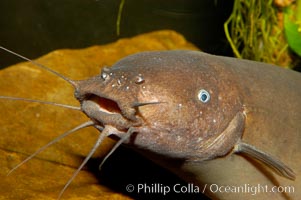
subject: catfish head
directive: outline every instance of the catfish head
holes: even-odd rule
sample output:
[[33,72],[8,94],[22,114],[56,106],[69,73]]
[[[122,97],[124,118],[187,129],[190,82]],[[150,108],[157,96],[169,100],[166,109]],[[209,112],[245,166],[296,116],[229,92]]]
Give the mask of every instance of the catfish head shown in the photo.
[[122,143],[130,145],[165,156],[175,158],[197,160],[204,160],[227,154],[234,146],[242,135],[244,122],[243,107],[236,87],[230,73],[226,74],[219,72],[219,66],[214,60],[204,54],[198,52],[180,51],[157,51],[140,53],[129,56],[121,60],[110,68],[104,68],[100,74],[86,80],[78,81],[75,93],[75,97],[80,101],[82,110],[97,126],[100,131],[104,131],[107,136],[122,139]]

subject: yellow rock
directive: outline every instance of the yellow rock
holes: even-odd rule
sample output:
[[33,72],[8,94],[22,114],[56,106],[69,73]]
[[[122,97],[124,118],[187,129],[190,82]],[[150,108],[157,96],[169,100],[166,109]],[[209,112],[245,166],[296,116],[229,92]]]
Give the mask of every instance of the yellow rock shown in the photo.
[[[60,134],[88,120],[81,112],[66,109],[48,105],[0,99],[1,116],[0,123],[0,199],[57,199],[59,193],[65,184],[72,175],[92,146],[99,132],[92,128],[87,128],[72,134],[53,145],[9,175],[7,173],[25,158]],[[103,66],[110,66],[123,57],[140,51],[153,50],[186,49],[197,49],[177,33],[172,31],[157,31],[127,39],[123,39],[111,44],[76,50],[67,49],[54,51],[37,59],[36,61],[72,79],[84,79],[90,76],[98,74]],[[68,83],[48,72],[28,62],[23,62],[0,71],[0,95],[13,96],[50,101],[79,106],[78,102],[73,97],[73,89]],[[83,199],[130,199],[125,195],[116,193],[108,188],[99,184],[96,178],[87,170],[82,170],[65,192],[62,199],[76,200]],[[113,145],[113,141],[107,139],[94,156],[103,157]]]

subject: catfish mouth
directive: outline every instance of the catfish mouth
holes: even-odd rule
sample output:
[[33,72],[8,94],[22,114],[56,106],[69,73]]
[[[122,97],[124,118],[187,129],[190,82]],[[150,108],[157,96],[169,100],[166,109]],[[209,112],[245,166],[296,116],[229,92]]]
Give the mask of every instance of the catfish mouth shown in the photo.
[[128,108],[121,108],[117,102],[115,100],[97,95],[93,94],[86,94],[81,102],[81,108],[84,113],[93,121],[94,121],[95,125],[99,125],[102,127],[106,127],[104,126],[108,125],[112,126],[119,130],[123,131],[127,131],[128,129],[129,128],[133,126],[135,122],[125,116],[125,110]]
[[102,97],[92,94],[91,96],[90,94],[88,100],[95,102],[99,107],[99,110],[104,113],[111,114],[122,114],[122,112],[118,104],[113,100],[106,98]]

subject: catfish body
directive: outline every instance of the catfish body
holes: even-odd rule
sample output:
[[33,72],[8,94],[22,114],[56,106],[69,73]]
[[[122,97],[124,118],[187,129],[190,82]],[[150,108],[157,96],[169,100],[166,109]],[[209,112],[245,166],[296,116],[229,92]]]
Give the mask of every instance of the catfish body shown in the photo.
[[[116,63],[112,68],[103,70],[101,74],[87,80],[79,81],[75,94],[76,98],[81,102],[82,109],[95,123],[104,128],[106,135],[121,138],[126,144],[135,148],[156,162],[171,170],[186,180],[198,184],[211,198],[224,199],[264,199],[268,198],[279,199],[297,199],[301,197],[301,184],[298,176],[301,172],[301,164],[299,160],[301,156],[301,77],[299,73],[266,64],[256,62],[216,56],[194,51],[162,51],[140,53],[125,58]],[[284,173],[293,181],[271,172],[267,165],[277,168],[277,162],[281,168],[287,168]],[[217,190],[216,187],[225,188],[226,186],[245,187],[248,191],[231,191]],[[247,149],[254,153],[239,149],[240,144],[248,144]],[[254,194],[254,186],[268,188],[259,190]],[[283,192],[285,187],[291,187],[290,191]],[[174,163],[169,160],[180,161]],[[275,186],[281,189],[276,191]],[[124,135],[130,136],[125,139]]]
[[252,159],[234,154],[204,162],[197,164],[188,162],[183,166],[188,172],[196,175],[197,182],[201,182],[204,184],[218,184],[221,186],[239,186],[245,188],[238,191],[225,192],[222,188],[220,192],[216,190],[212,191],[208,191],[213,198],[226,199],[299,199],[301,194],[300,192],[301,184],[300,178],[301,166],[299,159],[301,155],[301,75],[293,71],[262,63],[223,57],[207,55],[208,62],[234,74],[239,91],[240,97],[242,101],[246,118],[242,136],[242,140],[278,158],[293,169],[296,174],[296,180],[292,181],[274,174],[259,162]]
[[[101,132],[95,146],[61,192],[60,196],[78,172],[102,142],[104,137],[109,136],[119,140],[116,147],[123,143],[137,150],[149,158],[172,171],[187,181],[195,183],[208,195],[214,199],[299,199],[301,195],[299,189],[301,185],[299,176],[300,172],[301,132],[301,89],[301,77],[298,73],[262,63],[210,55],[194,51],[156,51],[136,54],[124,58],[111,67],[103,69],[101,74],[86,80],[76,81],[65,79],[75,87],[75,96],[81,104],[81,109],[92,121],[81,126],[93,126]],[[39,150],[30,157],[37,154]],[[274,173],[272,169],[280,174]]]

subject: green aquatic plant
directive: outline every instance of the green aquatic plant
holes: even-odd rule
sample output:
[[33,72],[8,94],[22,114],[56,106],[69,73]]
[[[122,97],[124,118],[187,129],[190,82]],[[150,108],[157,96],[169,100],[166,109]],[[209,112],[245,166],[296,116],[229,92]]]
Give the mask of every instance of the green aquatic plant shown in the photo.
[[264,1],[260,0],[235,0],[232,13],[224,25],[225,34],[236,57],[277,64],[283,66],[290,66],[291,60],[288,50],[288,45],[284,36],[284,31],[278,17],[278,9],[273,4],[273,0]]
[[290,47],[297,55],[301,56],[301,0],[299,0],[295,2],[297,3],[291,5],[286,8],[285,7],[284,16],[284,25],[285,35],[288,43]]
[[116,23],[116,35],[119,36],[120,34],[120,25],[122,13],[125,1],[126,0],[121,0],[119,6],[119,7]]

